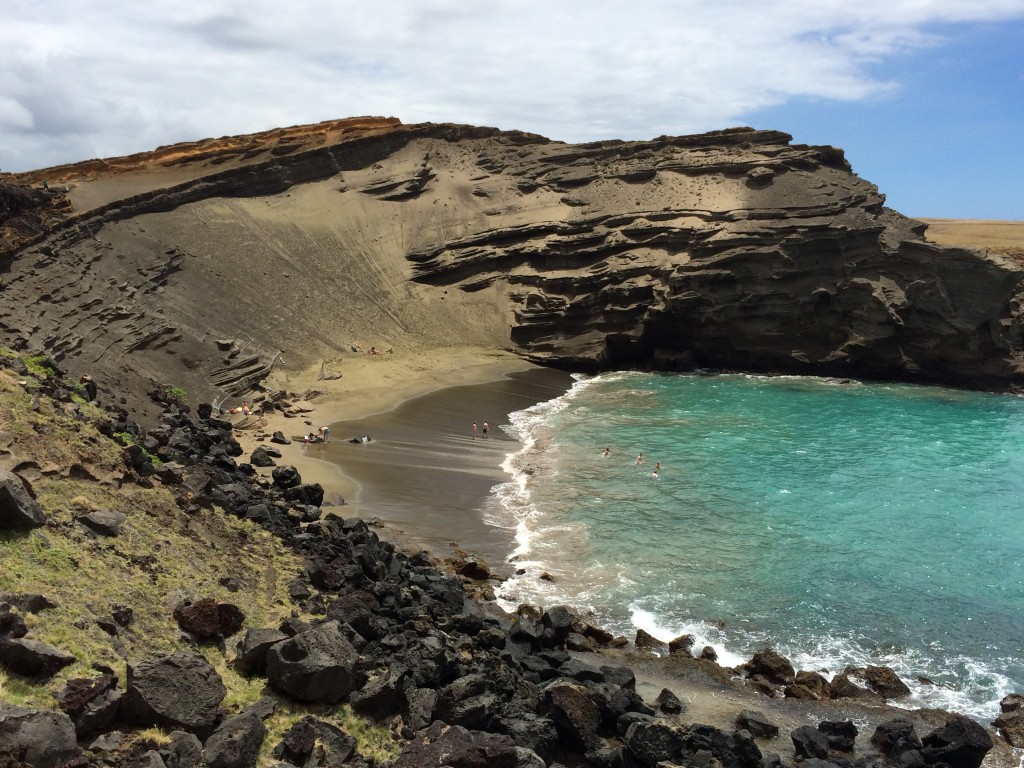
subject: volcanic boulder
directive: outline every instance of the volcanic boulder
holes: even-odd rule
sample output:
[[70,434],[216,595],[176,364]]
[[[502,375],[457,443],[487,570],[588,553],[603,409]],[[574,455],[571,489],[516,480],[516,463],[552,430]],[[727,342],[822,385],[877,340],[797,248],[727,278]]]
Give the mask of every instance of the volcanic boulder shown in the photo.
[[120,713],[122,719],[131,724],[146,726],[154,725],[185,730],[204,738],[208,735],[217,719],[221,702],[226,694],[226,688],[212,665],[200,654],[181,651],[172,655],[127,666],[127,689],[121,700]]
[[74,726],[67,714],[46,710],[36,711],[0,702],[0,752],[18,755],[33,768],[58,768],[76,756],[78,751]]
[[300,701],[315,703],[336,703],[345,699],[352,690],[354,679],[354,668],[358,654],[341,630],[337,621],[328,621],[304,631],[291,638],[270,647],[267,653],[266,665],[268,681],[272,687]]
[[29,487],[21,477],[6,469],[0,467],[0,529],[29,529],[45,525],[47,520],[45,513],[35,499]]

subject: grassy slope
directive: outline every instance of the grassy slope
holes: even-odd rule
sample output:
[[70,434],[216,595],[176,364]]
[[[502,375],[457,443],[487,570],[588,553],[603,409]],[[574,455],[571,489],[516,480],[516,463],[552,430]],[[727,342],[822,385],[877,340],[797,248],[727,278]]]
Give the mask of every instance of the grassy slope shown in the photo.
[[[58,604],[56,608],[24,616],[31,637],[72,653],[79,660],[43,684],[0,669],[0,700],[32,708],[57,708],[55,695],[69,678],[96,676],[93,663],[112,667],[123,684],[126,660],[135,661],[188,646],[172,618],[173,607],[182,600],[209,597],[237,604],[246,615],[245,629],[276,625],[293,610],[287,594],[287,583],[303,568],[300,560],[278,540],[255,525],[213,510],[190,516],[179,509],[170,493],[161,487],[117,486],[124,469],[120,446],[98,432],[93,421],[81,422],[66,414],[61,405],[43,397],[38,411],[31,409],[33,379],[18,379],[10,370],[0,369],[0,465],[16,467],[30,482],[50,522],[33,532],[0,531],[0,582],[4,591],[41,594]],[[261,763],[270,762],[270,751],[287,728],[306,712],[329,718],[359,738],[362,753],[381,755],[390,749],[389,733],[352,717],[346,708],[307,707],[283,700],[271,721]],[[230,638],[225,653],[212,644],[201,649],[220,674],[229,690],[223,706],[232,713],[268,693],[262,679],[242,679],[230,666],[236,638]],[[105,538],[90,533],[74,519],[96,508],[123,512],[129,517],[119,537]],[[131,606],[133,621],[114,639],[96,624],[97,618],[109,618],[114,605]],[[164,740],[159,731],[151,728],[134,736],[151,746]],[[102,411],[83,405],[82,410],[93,419],[103,418]],[[241,587],[232,593],[220,581],[235,578]]]

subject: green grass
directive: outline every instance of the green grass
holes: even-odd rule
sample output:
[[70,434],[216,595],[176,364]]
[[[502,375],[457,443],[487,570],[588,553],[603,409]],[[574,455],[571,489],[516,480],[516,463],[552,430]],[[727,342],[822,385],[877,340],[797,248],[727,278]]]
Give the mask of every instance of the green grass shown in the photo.
[[[132,661],[181,648],[180,633],[171,613],[179,601],[207,597],[237,604],[246,615],[245,628],[276,625],[292,611],[286,584],[303,568],[299,557],[261,527],[215,510],[186,516],[166,489],[117,484],[125,469],[119,445],[98,432],[92,424],[76,421],[44,398],[38,412],[29,408],[30,394],[5,372],[0,370],[0,423],[15,455],[32,459],[41,470],[30,478],[36,497],[48,518],[47,526],[31,532],[6,531],[0,534],[0,582],[7,591],[44,594],[59,607],[24,616],[30,636],[76,655],[77,662],[61,671],[53,681],[38,686],[0,669],[0,687],[27,705],[54,707],[53,693],[68,678],[96,675],[90,665],[100,662],[123,672],[125,662],[118,651],[119,643]],[[122,512],[128,517],[118,537],[95,536],[75,521],[78,516],[100,509]],[[131,605],[134,618],[115,640],[96,624],[97,619],[109,619],[115,604]],[[228,576],[240,583],[239,592],[229,592],[219,581]],[[81,476],[101,478],[99,483]]]
[[[0,425],[11,453],[36,464],[30,478],[37,500],[49,518],[46,526],[32,532],[0,532],[0,583],[6,591],[43,594],[59,606],[24,617],[30,636],[73,654],[77,661],[41,685],[0,668],[0,700],[30,708],[56,708],[55,695],[71,677],[95,677],[94,663],[111,666],[124,684],[126,658],[131,662],[185,648],[171,612],[181,600],[209,597],[238,605],[247,617],[243,629],[277,625],[295,609],[287,594],[287,584],[304,567],[300,558],[264,529],[216,509],[186,516],[165,488],[118,485],[125,472],[121,446],[135,441],[128,432],[111,440],[99,432],[91,421],[103,412],[90,406],[80,406],[88,421],[78,421],[44,397],[37,412],[31,408],[32,394],[7,371],[0,369]],[[278,698],[278,709],[267,721],[268,732],[259,765],[273,763],[272,752],[286,730],[308,713],[349,732],[357,741],[360,753],[379,762],[394,758],[399,748],[388,730],[354,714],[348,706],[310,706],[278,697],[261,678],[243,678],[230,666],[240,634],[226,640],[226,654],[213,644],[199,647],[227,686],[224,708],[231,715],[268,694]],[[122,512],[128,517],[118,537],[94,536],[75,520],[78,516],[102,509]],[[98,626],[95,619],[108,619],[117,604],[132,606],[134,619],[114,639]],[[127,734],[126,748],[155,748],[168,743],[168,735],[156,727]],[[237,580],[241,589],[231,593],[219,582],[226,576]]]
[[0,701],[9,704],[30,708],[38,706],[39,696],[38,687],[29,681],[0,668]]
[[258,760],[258,765],[264,766],[274,762],[272,751],[291,727],[307,715],[317,718],[337,727],[356,739],[358,753],[379,763],[395,759],[401,749],[389,730],[355,714],[347,704],[335,705],[311,705],[280,699],[276,711],[263,722],[268,730]]
[[184,403],[187,396],[185,390],[179,387],[169,386],[170,387],[165,387],[163,392],[164,396],[168,401],[173,402]]
[[47,359],[48,355],[44,354],[37,355],[24,358],[23,361],[30,372],[36,377],[45,379],[52,375],[52,371],[42,363]]

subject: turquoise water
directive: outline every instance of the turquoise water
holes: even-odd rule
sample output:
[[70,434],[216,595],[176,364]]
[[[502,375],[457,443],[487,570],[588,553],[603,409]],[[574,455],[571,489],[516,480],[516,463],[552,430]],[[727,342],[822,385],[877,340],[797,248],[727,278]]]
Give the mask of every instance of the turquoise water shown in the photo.
[[[988,719],[998,714],[998,699],[1012,691],[1024,691],[1024,398],[901,385],[870,385],[799,377],[687,376],[618,373],[580,380],[566,396],[511,415],[508,429],[526,445],[505,461],[512,480],[494,490],[487,512],[492,523],[516,528],[518,548],[513,556],[525,573],[504,585],[501,596],[507,603],[570,604],[592,612],[598,621],[632,638],[638,626],[665,640],[689,632],[716,648],[724,665],[740,663],[760,647],[775,646],[801,668],[837,672],[848,664],[882,664],[894,667],[915,691],[907,706],[937,706]],[[545,570],[555,577],[554,584],[537,578]]]

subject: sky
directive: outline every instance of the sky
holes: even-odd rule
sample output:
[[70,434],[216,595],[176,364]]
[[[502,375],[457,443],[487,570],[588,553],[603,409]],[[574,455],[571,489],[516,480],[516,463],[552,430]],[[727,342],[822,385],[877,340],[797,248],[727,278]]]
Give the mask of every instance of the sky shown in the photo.
[[529,131],[569,143],[611,138],[639,140],[744,126],[788,132],[796,143],[841,146],[857,174],[877,185],[891,207],[909,216],[1024,220],[1024,0],[476,0],[146,0],[4,0],[0,12],[0,171],[19,171],[149,150],[166,144],[360,115],[394,116],[406,123],[451,122]]

